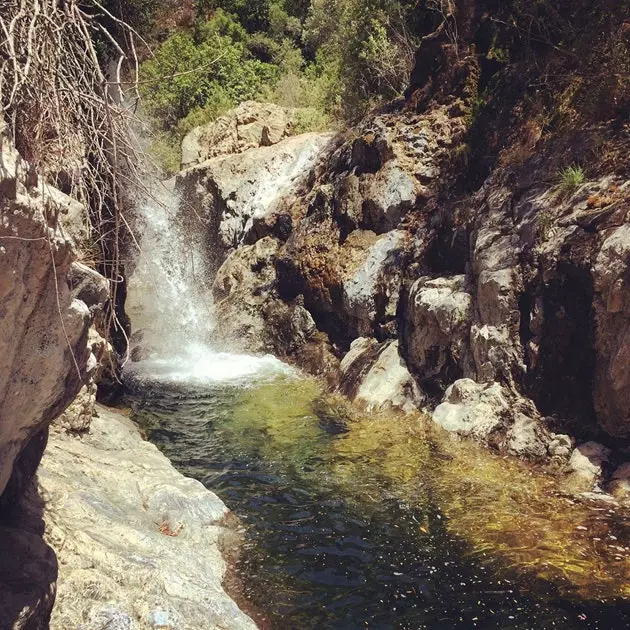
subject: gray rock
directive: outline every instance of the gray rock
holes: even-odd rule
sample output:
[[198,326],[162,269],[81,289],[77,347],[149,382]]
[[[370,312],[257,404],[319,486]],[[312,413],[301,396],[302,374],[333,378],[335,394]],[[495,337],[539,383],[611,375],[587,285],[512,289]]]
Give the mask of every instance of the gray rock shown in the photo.
[[406,232],[395,230],[377,239],[370,248],[365,251],[363,259],[356,270],[343,280],[343,299],[344,313],[355,330],[355,334],[369,334],[373,332],[375,325],[384,319],[395,317],[402,283],[401,261],[404,255],[406,243]]
[[485,441],[494,432],[506,426],[509,422],[510,410],[509,400],[499,383],[493,383],[479,384],[470,379],[460,379],[451,385],[446,391],[443,402],[437,406],[433,413],[433,420],[446,430]]
[[[3,141],[0,159],[0,191],[5,191],[11,181],[12,195],[0,194],[0,295],[0,495],[11,479],[22,484],[28,481],[28,475],[13,474],[14,463],[31,438],[46,428],[71,402],[87,379],[94,364],[88,345],[88,329],[92,316],[85,303],[74,297],[70,287],[70,275],[75,256],[72,241],[55,220],[56,214],[51,212],[53,205],[67,200],[62,192],[50,199],[40,191],[28,191],[8,173],[16,172],[19,156]],[[13,484],[9,494],[18,498],[21,490]]]
[[215,251],[219,266],[231,250],[239,246],[253,242],[271,233],[273,219],[280,209],[280,202],[292,195],[319,158],[331,139],[330,134],[306,134],[285,139],[276,145],[251,148],[240,154],[229,154],[213,158],[180,174],[177,178],[176,189],[183,197],[180,213],[184,221],[188,221],[198,231],[200,218],[208,227],[208,250]]
[[182,143],[182,168],[187,168],[217,156],[241,153],[250,149],[277,144],[292,133],[294,125],[295,111],[272,104],[246,101],[213,122],[194,129],[185,136]]
[[599,252],[593,272],[597,294],[595,304],[597,321],[596,332],[596,342],[597,360],[594,387],[594,399],[600,424],[611,435],[627,438],[630,437],[630,285],[629,281],[630,261],[630,225],[626,224],[609,232]]
[[606,486],[606,490],[612,494],[617,500],[630,504],[630,462],[627,462],[616,468],[616,469],[613,473],[609,482]]
[[227,627],[237,630],[253,630],[256,626],[227,595],[221,585],[227,567],[221,555],[221,540],[232,535],[222,523],[228,512],[221,500],[195,480],[183,477],[155,447],[141,438],[138,430],[128,419],[100,407],[89,433],[79,439],[60,432],[53,434],[39,473],[41,490],[45,499],[46,541],[56,550],[60,567],[56,603],[50,625],[52,630],[100,630],[104,628],[143,630],[166,627],[181,630]]
[[466,289],[466,280],[464,275],[433,279],[424,277],[415,282],[410,291],[408,303],[405,313],[405,342],[406,354],[410,366],[419,377],[429,380],[439,377],[448,378],[458,366],[463,373],[468,358],[469,332],[473,311],[473,298]]
[[394,161],[390,161],[375,174],[366,176],[361,186],[361,190],[365,207],[363,218],[366,227],[378,233],[386,232],[397,228],[402,218],[414,207],[418,194],[417,180],[402,168]]
[[610,460],[611,456],[611,451],[602,445],[592,441],[590,441],[577,446],[571,456],[568,466],[569,471],[589,481],[589,483],[595,483],[601,479]]
[[370,339],[360,338],[352,343],[350,350],[341,362],[340,389],[355,400],[364,404],[369,411],[380,411],[386,409],[397,409],[409,413],[419,410],[426,398],[409,372],[405,363],[399,352],[399,345],[396,340],[379,344]]

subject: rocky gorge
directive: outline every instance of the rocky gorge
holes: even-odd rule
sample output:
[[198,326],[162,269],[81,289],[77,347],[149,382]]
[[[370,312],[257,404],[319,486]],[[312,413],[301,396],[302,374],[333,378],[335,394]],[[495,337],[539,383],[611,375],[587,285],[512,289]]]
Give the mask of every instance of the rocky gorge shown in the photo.
[[[302,132],[297,110],[249,100],[188,134],[182,144],[181,172],[134,202],[132,252],[112,277],[92,259],[94,210],[47,182],[18,151],[7,124],[0,138],[0,630],[301,627],[374,628],[566,627],[623,628],[630,618],[630,417],[630,176],[627,163],[630,134],[624,92],[615,93],[606,107],[580,82],[560,105],[548,116],[538,101],[539,61],[524,57],[507,65],[482,3],[462,2],[454,37],[439,30],[421,40],[407,92],[343,130]],[[603,26],[623,71],[629,30],[625,23]]]
[[[628,500],[622,476],[627,434],[624,369],[625,360],[624,295],[629,260],[626,223],[628,180],[610,173],[565,194],[534,175],[541,156],[520,169],[514,166],[496,170],[475,193],[456,200],[440,198],[452,168],[452,156],[466,125],[463,105],[456,100],[419,113],[403,111],[375,115],[342,137],[304,135],[259,148],[238,146],[238,128],[221,120],[204,134],[234,152],[203,160],[179,174],[175,185],[186,201],[179,210],[185,225],[201,221],[205,245],[218,269],[212,288],[216,318],[230,346],[254,353],[270,352],[328,380],[331,387],[365,403],[368,409],[431,410],[434,421],[449,431],[475,439],[500,452],[542,462],[552,461],[572,474],[585,477],[584,485],[608,483],[620,500]],[[312,168],[303,167],[291,188],[277,185],[275,198],[262,205],[256,195],[278,183],[278,173],[268,164],[292,159],[295,147],[308,146]],[[244,120],[264,119],[270,109],[246,103],[229,116]],[[283,137],[276,128],[266,136]]]

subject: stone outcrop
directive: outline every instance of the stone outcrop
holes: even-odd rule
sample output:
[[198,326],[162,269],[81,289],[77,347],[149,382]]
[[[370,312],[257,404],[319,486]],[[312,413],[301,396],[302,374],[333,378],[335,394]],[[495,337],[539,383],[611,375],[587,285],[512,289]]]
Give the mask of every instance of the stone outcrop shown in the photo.
[[292,134],[295,123],[295,112],[277,105],[246,101],[213,122],[194,129],[186,135],[182,142],[182,150],[181,167],[185,169],[212,158],[224,155],[238,154],[253,148],[274,145]]
[[46,541],[55,550],[61,567],[57,589],[57,599],[50,624],[51,630],[66,630],[80,627],[86,630],[175,628],[185,630],[212,628],[255,629],[255,625],[226,594],[221,585],[227,568],[220,549],[236,535],[223,524],[229,511],[220,499],[198,482],[178,473],[156,447],[143,440],[137,428],[126,418],[100,407],[89,433],[80,438],[55,430],[38,474],[42,497],[45,501]]
[[[107,283],[97,274],[76,263],[72,239],[65,232],[59,220],[69,208],[74,213],[75,202],[58,191],[53,194],[45,187],[27,189],[23,184],[22,170],[26,168],[5,140],[0,161],[0,255],[3,272],[0,278],[0,449],[0,492],[5,500],[19,496],[20,490],[38,464],[29,460],[29,452],[26,448],[72,401],[82,386],[87,383],[97,364],[88,344],[88,330],[94,312],[108,296]],[[71,284],[80,277],[90,276],[94,291],[88,291],[83,283],[76,293]]]
[[280,237],[286,229],[281,203],[294,194],[331,139],[330,134],[304,134],[289,138],[275,145],[251,148],[241,153],[222,155],[210,159],[178,175],[176,182],[176,191],[182,199],[180,214],[183,227],[192,236],[205,229],[207,251],[212,251],[214,267],[218,267],[236,247],[252,243],[265,236],[274,233]]
[[404,360],[400,355],[398,341],[388,341],[381,344],[370,338],[358,338],[352,343],[349,351],[340,363],[340,380],[339,389],[351,399],[364,404],[368,411],[379,411],[387,409],[395,409],[410,413],[418,410],[426,398],[409,371]]
[[[461,434],[469,435],[502,451],[529,458],[567,461],[576,440],[628,438],[627,397],[630,386],[628,351],[630,252],[628,222],[630,183],[619,168],[566,190],[549,183],[548,173],[557,168],[560,145],[516,159],[508,149],[471,189],[462,185],[462,172],[477,173],[481,167],[466,162],[470,107],[466,81],[478,81],[474,64],[460,64],[453,93],[440,92],[416,105],[371,115],[352,131],[330,143],[326,161],[313,164],[304,185],[278,197],[276,211],[254,229],[254,222],[223,242],[223,248],[237,249],[217,275],[221,283],[240,272],[245,257],[247,282],[238,282],[238,290],[219,291],[217,309],[236,322],[241,304],[244,318],[256,319],[256,340],[283,337],[284,353],[297,362],[307,336],[324,342],[329,369],[338,361],[340,389],[376,408],[382,403],[404,408],[437,406],[436,420]],[[389,377],[407,394],[401,398],[389,393],[370,398]],[[283,311],[298,313],[299,326],[262,314]],[[264,264],[250,257],[264,243]],[[223,239],[220,220],[209,232]],[[229,158],[248,164],[248,152]],[[213,204],[192,201],[199,212]],[[246,346],[259,352],[264,347],[247,341]],[[194,169],[179,176],[184,183]],[[272,148],[280,152],[286,139]]]
[[[85,244],[87,237],[85,209],[73,199],[43,183],[35,187],[31,171],[5,138],[0,138],[0,495],[0,627],[15,630],[37,630],[47,628],[55,595],[58,566],[54,551],[43,540],[42,502],[30,485],[47,443],[50,423],[61,414],[67,423],[79,422],[83,428],[88,424],[93,410],[95,389],[94,381],[107,344],[89,325],[98,320],[109,295],[109,283],[95,271],[76,261],[76,246]],[[73,410],[66,410],[81,389],[84,394]]]

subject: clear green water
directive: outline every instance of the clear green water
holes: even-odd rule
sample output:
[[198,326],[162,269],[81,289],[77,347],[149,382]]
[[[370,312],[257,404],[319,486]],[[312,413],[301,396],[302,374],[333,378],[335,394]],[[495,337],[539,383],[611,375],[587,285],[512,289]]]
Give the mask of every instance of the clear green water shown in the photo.
[[[245,525],[245,543],[236,568],[245,594],[263,626],[278,629],[414,629],[495,628],[514,629],[630,628],[629,528],[622,516],[604,507],[581,505],[558,492],[556,479],[435,433],[422,419],[369,416],[323,396],[317,383],[309,380],[280,379],[251,387],[220,385],[205,388],[146,386],[130,397],[135,419],[181,471],[196,478],[218,494]],[[337,418],[350,418],[347,432],[339,433]]]

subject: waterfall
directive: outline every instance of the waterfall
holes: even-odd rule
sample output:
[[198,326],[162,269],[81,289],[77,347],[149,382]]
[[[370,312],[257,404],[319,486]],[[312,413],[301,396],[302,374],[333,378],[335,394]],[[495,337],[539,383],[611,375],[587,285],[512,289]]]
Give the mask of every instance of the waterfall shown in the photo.
[[[129,281],[127,307],[134,332],[131,339],[131,358],[124,370],[125,379],[135,382],[164,382],[199,385],[228,381],[245,381],[291,373],[291,368],[271,356],[258,357],[213,350],[212,341],[215,334],[212,315],[212,279],[205,263],[206,256],[197,243],[202,239],[194,239],[178,228],[177,215],[180,202],[171,180],[167,182],[156,182],[151,192],[136,210],[140,251]],[[206,229],[200,224],[199,229]]]

